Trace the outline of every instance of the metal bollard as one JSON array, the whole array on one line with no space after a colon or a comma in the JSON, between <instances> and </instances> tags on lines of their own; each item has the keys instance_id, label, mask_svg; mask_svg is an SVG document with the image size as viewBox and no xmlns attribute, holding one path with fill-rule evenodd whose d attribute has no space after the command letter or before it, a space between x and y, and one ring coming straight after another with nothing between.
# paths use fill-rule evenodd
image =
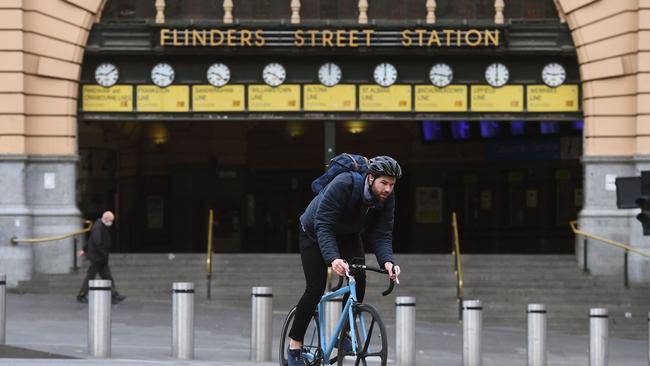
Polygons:
<instances>
[{"instance_id":1,"label":"metal bollard","mask_svg":"<svg viewBox=\"0 0 650 366\"><path fill-rule=\"evenodd\" d=\"M528 314L528 366L547 366L547 326L546 307L542 304L529 304L527 312Z\"/></svg>"},{"instance_id":2,"label":"metal bollard","mask_svg":"<svg viewBox=\"0 0 650 366\"><path fill-rule=\"evenodd\" d=\"M335 329L341 313L342 309L342 297L339 297L328 300L325 305L325 339L329 342Z\"/></svg>"},{"instance_id":3,"label":"metal bollard","mask_svg":"<svg viewBox=\"0 0 650 366\"><path fill-rule=\"evenodd\" d=\"M250 356L251 360L259 362L262 361L271 361L272 333L272 287L253 287L252 292L252 316L251 339L251 345Z\"/></svg>"},{"instance_id":4,"label":"metal bollard","mask_svg":"<svg viewBox=\"0 0 650 366\"><path fill-rule=\"evenodd\" d=\"M463 302L463 366L482 366L482 306L480 300L467 300Z\"/></svg>"},{"instance_id":5,"label":"metal bollard","mask_svg":"<svg viewBox=\"0 0 650 366\"><path fill-rule=\"evenodd\" d=\"M648 363L650 366L650 313L648 313L648 319L649 331L648 352Z\"/></svg>"},{"instance_id":6,"label":"metal bollard","mask_svg":"<svg viewBox=\"0 0 650 366\"><path fill-rule=\"evenodd\" d=\"M111 353L111 288L112 284L110 280L89 280L89 298L88 349L91 356L96 357L110 357Z\"/></svg>"},{"instance_id":7,"label":"metal bollard","mask_svg":"<svg viewBox=\"0 0 650 366\"><path fill-rule=\"evenodd\" d=\"M415 330L416 308L416 297L396 297L396 359L397 365L415 365Z\"/></svg>"},{"instance_id":8,"label":"metal bollard","mask_svg":"<svg viewBox=\"0 0 650 366\"><path fill-rule=\"evenodd\" d=\"M590 323L590 335L589 358L589 366L606 366L608 363L608 310L603 308L592 308L589 313Z\"/></svg>"},{"instance_id":9,"label":"metal bollard","mask_svg":"<svg viewBox=\"0 0 650 366\"><path fill-rule=\"evenodd\" d=\"M194 282L173 282L172 297L173 314L172 323L172 356L181 359L194 359Z\"/></svg>"},{"instance_id":10,"label":"metal bollard","mask_svg":"<svg viewBox=\"0 0 650 366\"><path fill-rule=\"evenodd\" d=\"M0 345L5 344L6 340L6 274L0 273Z\"/></svg>"}]
</instances>

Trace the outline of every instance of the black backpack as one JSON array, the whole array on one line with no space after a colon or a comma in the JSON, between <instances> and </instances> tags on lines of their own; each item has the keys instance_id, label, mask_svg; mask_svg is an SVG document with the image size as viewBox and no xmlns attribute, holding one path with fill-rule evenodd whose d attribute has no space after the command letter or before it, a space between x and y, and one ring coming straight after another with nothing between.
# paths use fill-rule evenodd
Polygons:
<instances>
[{"instance_id":1,"label":"black backpack","mask_svg":"<svg viewBox=\"0 0 650 366\"><path fill-rule=\"evenodd\" d=\"M367 171L368 167L368 159L362 155L343 153L331 159L324 174L313 181L311 185L312 191L316 194L322 194L324 191L326 186L338 175L344 173L349 173L352 175L354 184L350 204L351 206L357 203L361 197L361 186L363 182L363 177Z\"/></svg>"}]
</instances>

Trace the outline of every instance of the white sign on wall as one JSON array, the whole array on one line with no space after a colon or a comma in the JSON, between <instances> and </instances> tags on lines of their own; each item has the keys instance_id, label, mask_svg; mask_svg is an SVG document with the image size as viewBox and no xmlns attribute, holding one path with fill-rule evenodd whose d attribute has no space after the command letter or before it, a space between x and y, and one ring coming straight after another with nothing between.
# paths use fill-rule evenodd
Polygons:
<instances>
[{"instance_id":1,"label":"white sign on wall","mask_svg":"<svg viewBox=\"0 0 650 366\"><path fill-rule=\"evenodd\" d=\"M47 172L45 173L44 174L44 189L49 190L55 189L56 184L55 181L56 174L53 172Z\"/></svg>"}]
</instances>

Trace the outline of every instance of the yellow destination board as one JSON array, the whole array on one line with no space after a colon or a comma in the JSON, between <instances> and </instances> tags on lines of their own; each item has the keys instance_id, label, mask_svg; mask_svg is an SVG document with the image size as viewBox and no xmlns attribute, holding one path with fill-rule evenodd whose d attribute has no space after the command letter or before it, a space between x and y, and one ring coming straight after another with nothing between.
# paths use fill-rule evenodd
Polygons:
<instances>
[{"instance_id":1,"label":"yellow destination board","mask_svg":"<svg viewBox=\"0 0 650 366\"><path fill-rule=\"evenodd\" d=\"M137 112L189 112L189 85L174 85L163 88L152 85L139 85L137 88Z\"/></svg>"},{"instance_id":2,"label":"yellow destination board","mask_svg":"<svg viewBox=\"0 0 650 366\"><path fill-rule=\"evenodd\" d=\"M332 87L328 87L317 84L308 84L304 86L303 94L305 111L356 111L356 89L355 85L337 85Z\"/></svg>"},{"instance_id":3,"label":"yellow destination board","mask_svg":"<svg viewBox=\"0 0 650 366\"><path fill-rule=\"evenodd\" d=\"M471 85L471 110L474 112L522 112L524 106L523 85L507 85L499 88L495 88L487 85Z\"/></svg>"},{"instance_id":4,"label":"yellow destination board","mask_svg":"<svg viewBox=\"0 0 650 366\"><path fill-rule=\"evenodd\" d=\"M369 111L404 112L410 112L412 108L412 94L410 85L395 85L388 87L383 87L376 85L359 85L359 110L364 112Z\"/></svg>"},{"instance_id":5,"label":"yellow destination board","mask_svg":"<svg viewBox=\"0 0 650 366\"><path fill-rule=\"evenodd\" d=\"M131 85L116 85L108 88L97 85L83 85L82 90L82 110L85 112L133 112L133 89Z\"/></svg>"},{"instance_id":6,"label":"yellow destination board","mask_svg":"<svg viewBox=\"0 0 650 366\"><path fill-rule=\"evenodd\" d=\"M554 88L549 87L545 85L527 85L527 110L530 112L575 112L579 110L579 104L578 85L564 85Z\"/></svg>"},{"instance_id":7,"label":"yellow destination board","mask_svg":"<svg viewBox=\"0 0 650 366\"><path fill-rule=\"evenodd\" d=\"M272 87L261 84L255 84L248 87L248 107L249 111L300 111L300 85L283 85L276 87Z\"/></svg>"},{"instance_id":8,"label":"yellow destination board","mask_svg":"<svg viewBox=\"0 0 650 366\"><path fill-rule=\"evenodd\" d=\"M192 103L193 111L198 112L241 111L245 111L245 96L244 85L228 85L218 88L211 85L194 85L192 88Z\"/></svg>"},{"instance_id":9,"label":"yellow destination board","mask_svg":"<svg viewBox=\"0 0 650 366\"><path fill-rule=\"evenodd\" d=\"M430 85L415 85L415 111L420 112L463 112L467 111L467 85L450 85L444 88L440 88Z\"/></svg>"}]
</instances>

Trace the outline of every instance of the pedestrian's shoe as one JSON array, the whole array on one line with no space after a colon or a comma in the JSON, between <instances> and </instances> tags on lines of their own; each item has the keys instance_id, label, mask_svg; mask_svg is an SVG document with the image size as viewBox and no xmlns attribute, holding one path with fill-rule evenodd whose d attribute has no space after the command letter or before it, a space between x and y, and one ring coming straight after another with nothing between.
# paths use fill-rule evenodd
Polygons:
<instances>
[{"instance_id":1,"label":"pedestrian's shoe","mask_svg":"<svg viewBox=\"0 0 650 366\"><path fill-rule=\"evenodd\" d=\"M288 366L305 366L301 353L301 349L297 349L295 350L291 349L287 349L287 356Z\"/></svg>"},{"instance_id":2,"label":"pedestrian's shoe","mask_svg":"<svg viewBox=\"0 0 650 366\"><path fill-rule=\"evenodd\" d=\"M86 296L82 295L78 295L77 297L77 301L81 303L88 303L88 298Z\"/></svg>"},{"instance_id":3,"label":"pedestrian's shoe","mask_svg":"<svg viewBox=\"0 0 650 366\"><path fill-rule=\"evenodd\" d=\"M111 301L112 304L117 304L124 300L126 297L127 296L119 295L114 295L116 296L112 296Z\"/></svg>"},{"instance_id":4,"label":"pedestrian's shoe","mask_svg":"<svg viewBox=\"0 0 650 366\"><path fill-rule=\"evenodd\" d=\"M352 340L350 335L346 333L341 343L341 351L344 353L353 353L352 344Z\"/></svg>"}]
</instances>

